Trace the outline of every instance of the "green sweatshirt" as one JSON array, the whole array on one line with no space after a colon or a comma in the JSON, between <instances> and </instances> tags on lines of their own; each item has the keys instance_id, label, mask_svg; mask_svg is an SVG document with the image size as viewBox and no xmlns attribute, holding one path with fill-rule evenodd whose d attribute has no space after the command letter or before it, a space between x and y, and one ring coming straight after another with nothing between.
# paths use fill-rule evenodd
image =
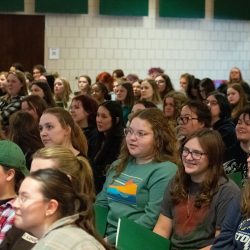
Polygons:
<instances>
[{"instance_id":1,"label":"green sweatshirt","mask_svg":"<svg viewBox=\"0 0 250 250\"><path fill-rule=\"evenodd\" d=\"M108 224L107 226L106 235L110 243L115 243L116 232L117 228L118 220L121 217L126 217L152 230L158 218L160 211L160 206L163 198L164 192L170 180L176 173L177 167L174 163L168 161L166 162L152 162L145 164L136 164L135 160L130 160L124 170L119 177L113 178L115 174L114 168L118 164L116 160L112 165L102 191L97 197L96 204L102 206L108 207L109 209L107 220Z\"/></svg>"}]
</instances>

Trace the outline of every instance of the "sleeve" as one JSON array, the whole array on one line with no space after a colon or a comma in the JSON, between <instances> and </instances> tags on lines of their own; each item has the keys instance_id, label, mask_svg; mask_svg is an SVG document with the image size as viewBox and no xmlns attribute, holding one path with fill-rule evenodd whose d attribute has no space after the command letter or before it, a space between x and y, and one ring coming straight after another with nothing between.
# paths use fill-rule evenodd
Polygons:
<instances>
[{"instance_id":1,"label":"sleeve","mask_svg":"<svg viewBox=\"0 0 250 250\"><path fill-rule=\"evenodd\" d=\"M221 230L221 233L215 238L214 243L211 249L212 250L218 250L223 249L232 250L236 249L234 245L234 241L233 241L235 233L239 224L241 220L240 207L240 203L239 198L236 198L231 202L224 219Z\"/></svg>"},{"instance_id":2,"label":"sleeve","mask_svg":"<svg viewBox=\"0 0 250 250\"><path fill-rule=\"evenodd\" d=\"M228 184L223 185L221 192L218 197L217 199L218 199L216 203L216 227L217 229L221 229L222 224L225 217L226 212L229 206L231 206L232 201L238 197L240 196L240 189L230 180L226 183Z\"/></svg>"},{"instance_id":3,"label":"sleeve","mask_svg":"<svg viewBox=\"0 0 250 250\"><path fill-rule=\"evenodd\" d=\"M172 204L170 192L170 188L172 181L168 184L168 185L165 191L163 199L161 205L161 214L171 219L173 219L172 210Z\"/></svg>"},{"instance_id":4,"label":"sleeve","mask_svg":"<svg viewBox=\"0 0 250 250\"><path fill-rule=\"evenodd\" d=\"M21 104L20 100L16 99L14 100L13 101L8 104L10 105L8 105L2 109L1 118L2 116L2 124L4 125L8 125L9 121L9 119L10 115L19 110L20 110L21 106Z\"/></svg>"},{"instance_id":5,"label":"sleeve","mask_svg":"<svg viewBox=\"0 0 250 250\"><path fill-rule=\"evenodd\" d=\"M163 197L165 189L168 184L173 176L175 175L176 171L176 166L174 165L170 165L168 171L164 168L158 169L161 171L156 171L150 178L148 185L149 189L149 200L145 208L145 212L141 217L136 220L135 221L135 222L148 228L153 229L159 216L160 212L160 207Z\"/></svg>"}]
</instances>

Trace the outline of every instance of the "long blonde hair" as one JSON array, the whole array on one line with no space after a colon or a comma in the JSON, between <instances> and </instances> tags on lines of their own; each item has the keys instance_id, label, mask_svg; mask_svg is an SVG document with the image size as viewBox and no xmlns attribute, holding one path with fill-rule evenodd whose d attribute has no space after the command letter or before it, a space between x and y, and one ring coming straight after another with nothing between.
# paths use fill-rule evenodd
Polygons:
<instances>
[{"instance_id":1,"label":"long blonde hair","mask_svg":"<svg viewBox=\"0 0 250 250\"><path fill-rule=\"evenodd\" d=\"M74 186L77 192L86 194L90 200L94 201L95 197L95 190L94 186L92 169L87 159L81 156L75 156L70 149L68 149L62 146L52 146L50 147L46 147L39 150L33 155L33 159L39 158L46 159L51 159L56 162L56 167L66 174L71 176Z\"/></svg>"}]
</instances>

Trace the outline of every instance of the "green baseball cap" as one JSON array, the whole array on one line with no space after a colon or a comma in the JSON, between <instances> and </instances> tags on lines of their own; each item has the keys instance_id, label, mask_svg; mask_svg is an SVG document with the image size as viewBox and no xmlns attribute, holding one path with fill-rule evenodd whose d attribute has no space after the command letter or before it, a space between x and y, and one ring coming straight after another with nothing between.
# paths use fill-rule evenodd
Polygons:
<instances>
[{"instance_id":1,"label":"green baseball cap","mask_svg":"<svg viewBox=\"0 0 250 250\"><path fill-rule=\"evenodd\" d=\"M24 155L21 149L18 145L11 141L7 140L0 140L0 165L2 165L5 167L11 168L15 169L19 171L25 176L29 174L29 171L26 166L26 160Z\"/></svg>"}]
</instances>

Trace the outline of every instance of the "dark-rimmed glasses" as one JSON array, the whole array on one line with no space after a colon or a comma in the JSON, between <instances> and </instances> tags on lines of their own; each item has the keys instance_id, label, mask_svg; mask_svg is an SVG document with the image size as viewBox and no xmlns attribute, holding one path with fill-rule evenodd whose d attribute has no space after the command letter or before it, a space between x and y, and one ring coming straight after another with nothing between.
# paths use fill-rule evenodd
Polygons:
<instances>
[{"instance_id":1,"label":"dark-rimmed glasses","mask_svg":"<svg viewBox=\"0 0 250 250\"><path fill-rule=\"evenodd\" d=\"M186 124L190 121L188 120L198 120L198 118L186 116L180 116L176 119L177 123L178 124L185 125Z\"/></svg>"},{"instance_id":2,"label":"dark-rimmed glasses","mask_svg":"<svg viewBox=\"0 0 250 250\"><path fill-rule=\"evenodd\" d=\"M183 147L182 151L182 155L183 157L187 157L190 153L191 155L191 157L195 160L200 160L203 155L205 155L207 154L198 150L190 150L189 148L185 147Z\"/></svg>"}]
</instances>

